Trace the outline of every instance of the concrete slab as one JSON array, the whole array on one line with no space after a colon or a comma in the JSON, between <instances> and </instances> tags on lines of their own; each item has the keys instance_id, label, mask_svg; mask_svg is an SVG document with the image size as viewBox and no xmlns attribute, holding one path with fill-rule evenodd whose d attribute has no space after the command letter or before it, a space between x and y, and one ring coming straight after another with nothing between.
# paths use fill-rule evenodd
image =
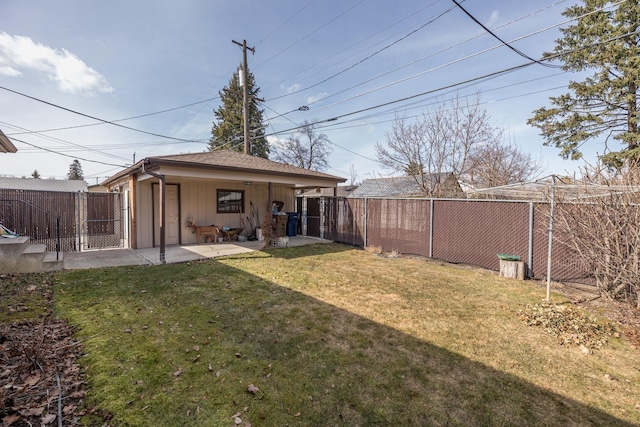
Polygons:
<instances>
[{"instance_id":1,"label":"concrete slab","mask_svg":"<svg viewBox=\"0 0 640 427\"><path fill-rule=\"evenodd\" d=\"M135 250L123 248L92 250L80 252L69 252L64 254L64 269L80 269L137 265L161 265L159 248L152 248ZM165 263L175 263L233 255L263 250L264 242L254 241L241 242L231 241L221 243L209 244L197 244L181 246L166 246L165 251ZM289 247L300 246L319 243L332 243L331 241L305 236L293 236L289 238Z\"/></svg>"}]
</instances>

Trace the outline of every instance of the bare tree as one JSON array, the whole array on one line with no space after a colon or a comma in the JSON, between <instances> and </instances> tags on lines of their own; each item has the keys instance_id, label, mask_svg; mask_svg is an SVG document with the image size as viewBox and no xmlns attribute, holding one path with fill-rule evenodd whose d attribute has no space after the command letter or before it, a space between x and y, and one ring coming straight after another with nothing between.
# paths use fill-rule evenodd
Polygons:
<instances>
[{"instance_id":1,"label":"bare tree","mask_svg":"<svg viewBox=\"0 0 640 427\"><path fill-rule=\"evenodd\" d=\"M358 175L354 165L352 163L350 166L350 175L349 184L352 186L358 185Z\"/></svg>"},{"instance_id":2,"label":"bare tree","mask_svg":"<svg viewBox=\"0 0 640 427\"><path fill-rule=\"evenodd\" d=\"M558 197L554 217L554 226L558 232L553 234L556 240L572 249L580 260L591 268L600 293L612 299L621 299L633 303L640 309L640 285L638 278L640 271L640 254L637 250L640 246L640 172L631 170L619 176L609 177L600 166L587 170L583 179L588 183L597 183L602 187L599 195L590 194L579 203L566 197Z\"/></svg>"},{"instance_id":3,"label":"bare tree","mask_svg":"<svg viewBox=\"0 0 640 427\"><path fill-rule=\"evenodd\" d=\"M464 100L458 97L451 100L448 104L442 103L435 110L425 113L418 119L411 122L401 117L396 117L391 131L386 134L386 146L378 143L376 148L379 164L392 171L412 176L423 189L425 194L441 195L443 191L442 182L450 174L459 179L465 177L473 168L474 153L482 147L496 145L501 139L503 131L491 125L489 115L486 110L480 107L480 96L476 95L473 100Z\"/></svg>"},{"instance_id":4,"label":"bare tree","mask_svg":"<svg viewBox=\"0 0 640 427\"><path fill-rule=\"evenodd\" d=\"M295 166L311 170L322 171L328 169L328 157L331 152L330 141L326 135L321 133L316 133L315 124L305 121L299 131L291 137L283 142L281 146L276 147L275 152L275 160Z\"/></svg>"},{"instance_id":5,"label":"bare tree","mask_svg":"<svg viewBox=\"0 0 640 427\"><path fill-rule=\"evenodd\" d=\"M529 181L533 179L541 173L543 169L540 161L532 157L531 154L523 152L513 143L508 143L496 141L494 143L481 146L471 154L471 161L472 167L467 174L467 178L470 184L476 187L493 187L516 183Z\"/></svg>"},{"instance_id":6,"label":"bare tree","mask_svg":"<svg viewBox=\"0 0 640 427\"><path fill-rule=\"evenodd\" d=\"M488 112L480 106L480 95L476 94L473 100L456 97L449 102L440 104L435 110L425 113L414 122L397 116L391 131L386 134L386 146L378 143L376 149L379 163L391 171L414 177L426 194L442 196L446 189L442 184L452 174L456 179L484 185L500 185L522 181L530 178L539 172L540 166L531 156L520 151L516 145L503 143L503 130L492 125Z\"/></svg>"}]
</instances>

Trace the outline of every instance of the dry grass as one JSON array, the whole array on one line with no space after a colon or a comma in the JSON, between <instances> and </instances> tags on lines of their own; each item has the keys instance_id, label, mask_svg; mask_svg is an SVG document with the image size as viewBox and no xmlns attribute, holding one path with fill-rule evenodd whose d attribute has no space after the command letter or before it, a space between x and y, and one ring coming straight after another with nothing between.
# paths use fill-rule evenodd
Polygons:
<instances>
[{"instance_id":1,"label":"dry grass","mask_svg":"<svg viewBox=\"0 0 640 427\"><path fill-rule=\"evenodd\" d=\"M233 415L257 425L629 425L640 423L640 376L637 351L617 337L592 354L584 355L577 346L562 345L555 339L519 320L519 310L544 298L544 290L532 283L501 279L492 273L406 258L388 258L339 245L318 245L307 247L282 249L200 263L166 266L69 272L59 275L57 310L79 328L89 354L85 359L94 401L125 425L234 425ZM259 387L256 394L246 391L249 383Z\"/></svg>"}]
</instances>

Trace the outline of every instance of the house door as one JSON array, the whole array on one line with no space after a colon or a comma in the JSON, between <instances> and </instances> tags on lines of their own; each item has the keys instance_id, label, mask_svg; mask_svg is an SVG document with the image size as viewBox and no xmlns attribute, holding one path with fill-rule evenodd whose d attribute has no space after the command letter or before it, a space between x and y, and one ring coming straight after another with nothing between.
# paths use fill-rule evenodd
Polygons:
<instances>
[{"instance_id":1,"label":"house door","mask_svg":"<svg viewBox=\"0 0 640 427\"><path fill-rule=\"evenodd\" d=\"M178 185L166 185L166 198L165 202L166 206L166 212L165 216L166 220L165 229L165 244L179 244L179 225L180 221L179 214L179 208ZM160 216L159 185L154 185L154 245L157 246L160 244L160 235L159 220Z\"/></svg>"}]
</instances>

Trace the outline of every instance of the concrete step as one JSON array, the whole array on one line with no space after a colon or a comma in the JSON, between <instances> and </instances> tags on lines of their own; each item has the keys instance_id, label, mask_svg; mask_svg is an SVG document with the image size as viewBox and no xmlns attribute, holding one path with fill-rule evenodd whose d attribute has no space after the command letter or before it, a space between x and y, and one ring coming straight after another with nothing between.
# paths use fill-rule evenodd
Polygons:
<instances>
[{"instance_id":1,"label":"concrete step","mask_svg":"<svg viewBox=\"0 0 640 427\"><path fill-rule=\"evenodd\" d=\"M0 273L14 273L17 261L20 257L22 252L29 244L30 237L25 236L21 236L16 238L10 238L0 237Z\"/></svg>"},{"instance_id":2,"label":"concrete step","mask_svg":"<svg viewBox=\"0 0 640 427\"><path fill-rule=\"evenodd\" d=\"M54 252L47 252L44 256L42 261L43 271L59 271L63 269L63 255L62 251L57 254Z\"/></svg>"}]
</instances>

